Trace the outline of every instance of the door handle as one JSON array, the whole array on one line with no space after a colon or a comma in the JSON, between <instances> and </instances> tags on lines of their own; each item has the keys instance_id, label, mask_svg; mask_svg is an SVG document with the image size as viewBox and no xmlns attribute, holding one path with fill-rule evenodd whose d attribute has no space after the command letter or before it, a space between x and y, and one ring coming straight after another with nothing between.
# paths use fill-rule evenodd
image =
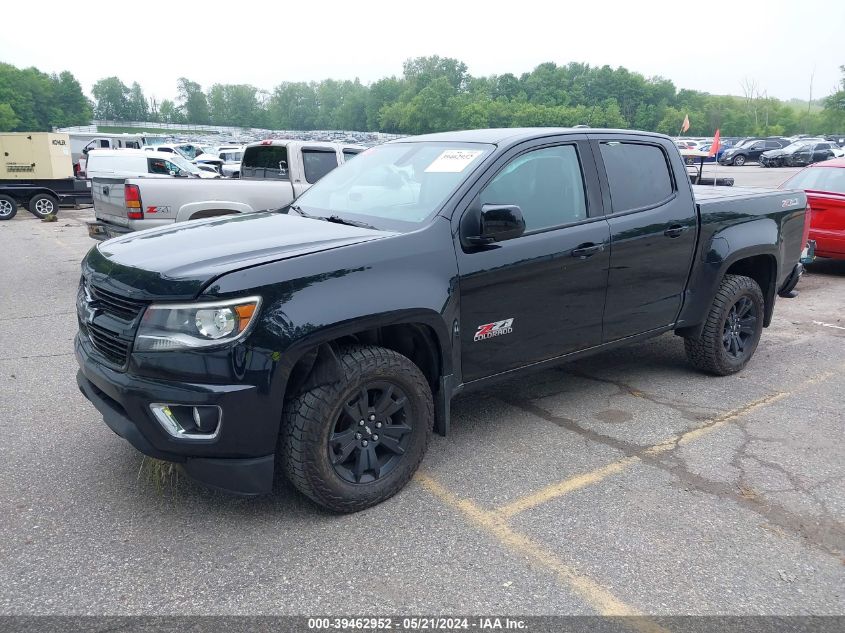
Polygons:
<instances>
[{"instance_id":1,"label":"door handle","mask_svg":"<svg viewBox=\"0 0 845 633\"><path fill-rule=\"evenodd\" d=\"M571 256L585 259L595 254L604 250L604 244L584 243L571 251Z\"/></svg>"},{"instance_id":2,"label":"door handle","mask_svg":"<svg viewBox=\"0 0 845 633\"><path fill-rule=\"evenodd\" d=\"M671 238L675 238L678 237L687 230L688 227L680 225L673 225L665 229L664 235Z\"/></svg>"}]
</instances>

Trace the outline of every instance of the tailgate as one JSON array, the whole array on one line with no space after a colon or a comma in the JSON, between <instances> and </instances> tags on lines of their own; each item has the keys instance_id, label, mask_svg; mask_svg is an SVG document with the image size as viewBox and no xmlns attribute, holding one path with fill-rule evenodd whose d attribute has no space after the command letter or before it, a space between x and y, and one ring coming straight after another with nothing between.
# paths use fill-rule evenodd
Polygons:
<instances>
[{"instance_id":1,"label":"tailgate","mask_svg":"<svg viewBox=\"0 0 845 633\"><path fill-rule=\"evenodd\" d=\"M124 179L104 178L93 178L92 183L92 194L95 216L99 220L107 223L125 226L129 225L124 197Z\"/></svg>"}]
</instances>

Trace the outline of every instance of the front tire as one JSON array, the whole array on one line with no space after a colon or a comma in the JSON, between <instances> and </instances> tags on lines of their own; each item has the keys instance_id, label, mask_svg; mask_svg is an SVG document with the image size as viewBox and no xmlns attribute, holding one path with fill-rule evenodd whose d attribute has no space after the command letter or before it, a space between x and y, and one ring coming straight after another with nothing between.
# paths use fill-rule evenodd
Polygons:
<instances>
[{"instance_id":1,"label":"front tire","mask_svg":"<svg viewBox=\"0 0 845 633\"><path fill-rule=\"evenodd\" d=\"M16 216L18 205L16 200L10 196L4 194L0 194L0 221L9 220Z\"/></svg>"},{"instance_id":2,"label":"front tire","mask_svg":"<svg viewBox=\"0 0 845 633\"><path fill-rule=\"evenodd\" d=\"M732 161L732 165L737 166L743 166L746 162L746 157L743 155L738 155L734 157Z\"/></svg>"},{"instance_id":3,"label":"front tire","mask_svg":"<svg viewBox=\"0 0 845 633\"><path fill-rule=\"evenodd\" d=\"M746 276L728 274L724 277L711 306L701 337L697 339L685 338L685 351L689 362L699 370L721 376L733 374L743 369L754 354L762 332L765 304L762 292L757 282Z\"/></svg>"},{"instance_id":4,"label":"front tire","mask_svg":"<svg viewBox=\"0 0 845 633\"><path fill-rule=\"evenodd\" d=\"M58 213L59 207L59 202L57 198L48 194L38 194L29 201L28 210L38 218L43 219L50 215L54 215Z\"/></svg>"},{"instance_id":5,"label":"front tire","mask_svg":"<svg viewBox=\"0 0 845 633\"><path fill-rule=\"evenodd\" d=\"M320 386L295 396L285 403L278 458L289 480L302 493L323 507L336 512L356 512L380 503L400 491L416 471L424 455L431 436L434 418L433 400L429 384L418 367L403 355L383 347L356 345L342 349L338 355L344 376L337 382Z\"/></svg>"}]
</instances>

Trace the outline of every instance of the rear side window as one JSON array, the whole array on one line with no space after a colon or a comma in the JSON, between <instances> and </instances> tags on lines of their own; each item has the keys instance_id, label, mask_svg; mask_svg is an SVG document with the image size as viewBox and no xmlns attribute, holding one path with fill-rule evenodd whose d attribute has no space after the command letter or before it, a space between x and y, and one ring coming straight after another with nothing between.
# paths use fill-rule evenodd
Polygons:
<instances>
[{"instance_id":1,"label":"rear side window","mask_svg":"<svg viewBox=\"0 0 845 633\"><path fill-rule=\"evenodd\" d=\"M672 195L674 188L666 157L662 149L656 145L622 142L602 142L600 146L611 193L613 213L654 206L665 201Z\"/></svg>"},{"instance_id":2,"label":"rear side window","mask_svg":"<svg viewBox=\"0 0 845 633\"><path fill-rule=\"evenodd\" d=\"M305 176L307 182L313 184L338 166L337 157L334 151L325 151L303 150L303 157Z\"/></svg>"},{"instance_id":3,"label":"rear side window","mask_svg":"<svg viewBox=\"0 0 845 633\"><path fill-rule=\"evenodd\" d=\"M289 176L286 146L260 145L246 148L244 152L241 168L241 178L277 179L289 180Z\"/></svg>"}]
</instances>

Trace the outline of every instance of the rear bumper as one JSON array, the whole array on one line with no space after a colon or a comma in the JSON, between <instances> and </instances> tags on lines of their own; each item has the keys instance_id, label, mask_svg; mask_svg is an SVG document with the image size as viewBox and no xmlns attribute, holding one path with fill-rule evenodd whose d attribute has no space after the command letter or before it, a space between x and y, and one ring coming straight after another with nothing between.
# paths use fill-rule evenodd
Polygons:
<instances>
[{"instance_id":1,"label":"rear bumper","mask_svg":"<svg viewBox=\"0 0 845 633\"><path fill-rule=\"evenodd\" d=\"M123 235L132 232L129 228L114 225L98 221L86 222L89 237L98 241L102 241Z\"/></svg>"},{"instance_id":2,"label":"rear bumper","mask_svg":"<svg viewBox=\"0 0 845 633\"><path fill-rule=\"evenodd\" d=\"M845 258L845 229L841 230L824 230L810 228L810 239L815 241L816 245L816 256L840 259Z\"/></svg>"},{"instance_id":3,"label":"rear bumper","mask_svg":"<svg viewBox=\"0 0 845 633\"><path fill-rule=\"evenodd\" d=\"M154 458L180 463L187 474L205 485L236 494L251 496L271 492L275 461L274 446L269 447L272 453L263 455L233 456L231 445L222 440L210 442L175 439L167 435L149 411L149 403L155 401L195 405L202 404L217 404L224 411L249 413L249 400L254 394L238 387L204 385L198 390L196 385L143 379L110 369L92 360L78 336L75 343L75 352L80 368L77 374L77 383L81 392L98 410L109 428L144 454ZM228 420L230 437L233 431L232 424L237 424L237 418L234 414L224 419L224 426Z\"/></svg>"}]
</instances>

